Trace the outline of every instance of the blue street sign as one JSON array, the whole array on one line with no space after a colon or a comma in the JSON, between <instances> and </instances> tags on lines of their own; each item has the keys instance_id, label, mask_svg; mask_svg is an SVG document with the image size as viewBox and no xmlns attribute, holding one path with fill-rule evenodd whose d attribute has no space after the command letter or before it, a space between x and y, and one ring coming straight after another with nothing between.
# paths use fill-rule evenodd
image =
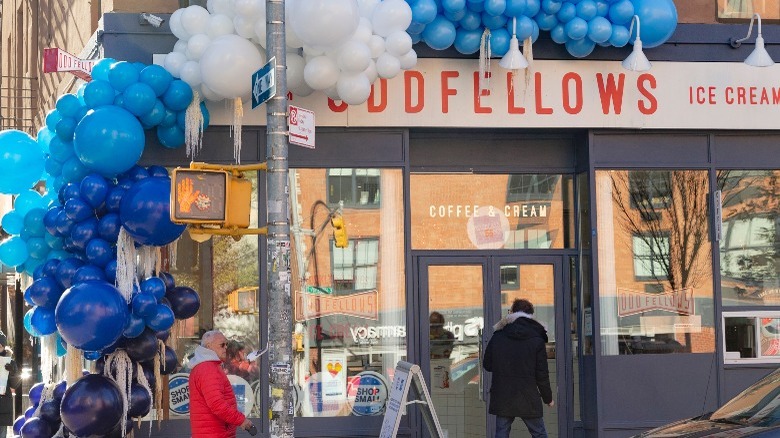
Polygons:
<instances>
[{"instance_id":1,"label":"blue street sign","mask_svg":"<svg viewBox=\"0 0 780 438\"><path fill-rule=\"evenodd\" d=\"M276 66L276 60L273 56L265 65L252 75L252 107L253 109L275 96L276 92L275 70Z\"/></svg>"}]
</instances>

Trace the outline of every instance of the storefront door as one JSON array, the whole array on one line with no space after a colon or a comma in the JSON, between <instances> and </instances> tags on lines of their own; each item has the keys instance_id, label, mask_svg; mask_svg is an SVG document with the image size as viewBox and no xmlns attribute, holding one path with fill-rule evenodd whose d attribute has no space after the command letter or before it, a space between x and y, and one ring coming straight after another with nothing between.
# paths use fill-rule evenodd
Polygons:
<instances>
[{"instance_id":1,"label":"storefront door","mask_svg":"<svg viewBox=\"0 0 780 438\"><path fill-rule=\"evenodd\" d=\"M518 298L528 299L534 304L536 319L547 327L549 340L547 345L548 363L552 388L556 404L554 408L545 407L545 423L550 437L568 436L568 421L559 421L559 413L565 416L567 411L566 397L559 397L559 388L572 387L563 384L567 379L564 370L566 349L561 347L565 341L563 298L563 258L558 256L475 256L459 257L418 257L420 302L421 361L427 377L438 418L447 437L490 437L494 436L495 418L488 414L490 381L490 374L482 369L482 355L493 332L493 325L508 313L513 301ZM511 437L530 437L524 424L518 419L513 426Z\"/></svg>"}]
</instances>

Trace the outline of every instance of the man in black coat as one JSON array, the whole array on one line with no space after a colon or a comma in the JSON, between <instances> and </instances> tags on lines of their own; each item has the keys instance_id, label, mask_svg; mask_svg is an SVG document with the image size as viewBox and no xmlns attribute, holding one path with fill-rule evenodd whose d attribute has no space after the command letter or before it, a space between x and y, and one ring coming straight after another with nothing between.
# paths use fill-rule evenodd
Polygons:
<instances>
[{"instance_id":1,"label":"man in black coat","mask_svg":"<svg viewBox=\"0 0 780 438\"><path fill-rule=\"evenodd\" d=\"M13 398L10 391L13 389L19 394L21 381L21 377L18 371L15 361L12 360L4 366L9 373L6 390L4 394L0 395L0 438L6 438L7 426L12 426L14 421L13 402ZM12 352L8 347L7 336L0 330L0 356L11 356Z\"/></svg>"},{"instance_id":2,"label":"man in black coat","mask_svg":"<svg viewBox=\"0 0 780 438\"><path fill-rule=\"evenodd\" d=\"M547 434L543 419L543 403L552 407L554 403L549 378L546 349L548 338L545 328L533 318L534 308L528 300L518 299L513 302L510 313L494 326L495 331L485 351L483 365L485 370L492 372L489 413L497 416L495 438L509 438L512 423L516 417L520 417L526 425L533 438L546 438Z\"/></svg>"}]
</instances>

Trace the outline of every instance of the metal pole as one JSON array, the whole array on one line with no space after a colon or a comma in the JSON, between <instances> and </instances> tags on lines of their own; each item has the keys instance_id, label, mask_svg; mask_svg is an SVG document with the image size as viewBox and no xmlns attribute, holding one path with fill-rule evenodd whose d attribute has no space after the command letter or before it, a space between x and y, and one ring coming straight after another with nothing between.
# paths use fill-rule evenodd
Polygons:
<instances>
[{"instance_id":1,"label":"metal pole","mask_svg":"<svg viewBox=\"0 0 780 438\"><path fill-rule=\"evenodd\" d=\"M288 146L285 23L285 0L266 0L266 44L267 58L276 57L276 95L266 102L267 116L267 227L267 250L268 258L267 275L269 299L268 324L269 336L269 355L271 395L270 408L271 412L270 437L294 437L292 387L292 362L293 358L292 339L292 313L290 255L290 228L288 214Z\"/></svg>"}]
</instances>

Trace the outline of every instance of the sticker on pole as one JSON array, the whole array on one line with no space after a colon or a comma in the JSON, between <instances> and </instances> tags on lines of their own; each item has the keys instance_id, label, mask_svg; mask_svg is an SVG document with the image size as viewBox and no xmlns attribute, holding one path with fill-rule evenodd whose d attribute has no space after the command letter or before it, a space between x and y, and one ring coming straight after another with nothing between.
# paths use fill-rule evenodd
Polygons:
<instances>
[{"instance_id":1,"label":"sticker on pole","mask_svg":"<svg viewBox=\"0 0 780 438\"><path fill-rule=\"evenodd\" d=\"M267 63L252 75L252 107L253 109L275 96L276 92L275 72L276 62L276 58L272 57Z\"/></svg>"},{"instance_id":2,"label":"sticker on pole","mask_svg":"<svg viewBox=\"0 0 780 438\"><path fill-rule=\"evenodd\" d=\"M289 130L289 142L294 144L312 149L315 149L315 112L291 105L289 107L289 118L288 122Z\"/></svg>"}]
</instances>

